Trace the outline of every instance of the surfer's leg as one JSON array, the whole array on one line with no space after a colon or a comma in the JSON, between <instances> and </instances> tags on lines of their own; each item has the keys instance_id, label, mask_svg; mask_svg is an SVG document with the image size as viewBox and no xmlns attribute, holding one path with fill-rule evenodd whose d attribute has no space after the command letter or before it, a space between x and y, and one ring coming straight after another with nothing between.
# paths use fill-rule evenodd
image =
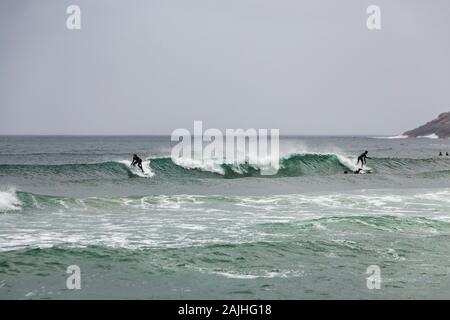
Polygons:
<instances>
[{"instance_id":1,"label":"surfer's leg","mask_svg":"<svg viewBox=\"0 0 450 320\"><path fill-rule=\"evenodd\" d=\"M361 166L363 166L364 165L363 160L364 159L358 158L357 164L356 165L360 164L358 163L361 162Z\"/></svg>"}]
</instances>

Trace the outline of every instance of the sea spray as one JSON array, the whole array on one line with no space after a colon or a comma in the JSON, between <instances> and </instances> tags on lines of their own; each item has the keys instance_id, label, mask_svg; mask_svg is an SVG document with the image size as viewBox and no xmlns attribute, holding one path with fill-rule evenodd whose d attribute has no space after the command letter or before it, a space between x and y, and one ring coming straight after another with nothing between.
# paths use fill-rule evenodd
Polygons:
<instances>
[{"instance_id":1,"label":"sea spray","mask_svg":"<svg viewBox=\"0 0 450 320\"><path fill-rule=\"evenodd\" d=\"M19 199L17 198L15 189L10 188L12 189L10 189L6 191L0 191L0 212L5 212L13 210L20 210L21 208L21 203Z\"/></svg>"}]
</instances>

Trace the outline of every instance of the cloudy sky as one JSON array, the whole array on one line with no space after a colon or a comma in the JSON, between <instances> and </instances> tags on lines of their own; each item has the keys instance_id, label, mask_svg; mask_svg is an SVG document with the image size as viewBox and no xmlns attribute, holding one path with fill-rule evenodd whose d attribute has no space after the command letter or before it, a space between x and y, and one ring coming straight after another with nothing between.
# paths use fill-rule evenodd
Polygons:
<instances>
[{"instance_id":1,"label":"cloudy sky","mask_svg":"<svg viewBox=\"0 0 450 320\"><path fill-rule=\"evenodd\" d=\"M0 134L165 134L182 127L192 128L194 120L202 120L207 128L279 128L282 134L397 134L434 118L438 113L450 110L450 0L307 0L70 0L0 0ZM366 26L366 8L374 3L381 8L382 31L369 31ZM81 7L81 30L70 31L66 27L66 9L71 3Z\"/></svg>"}]
</instances>

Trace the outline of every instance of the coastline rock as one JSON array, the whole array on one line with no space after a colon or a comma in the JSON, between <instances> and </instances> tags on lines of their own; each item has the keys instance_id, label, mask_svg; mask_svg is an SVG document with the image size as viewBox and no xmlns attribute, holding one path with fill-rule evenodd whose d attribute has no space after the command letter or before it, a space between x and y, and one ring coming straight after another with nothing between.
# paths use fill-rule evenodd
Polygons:
<instances>
[{"instance_id":1,"label":"coastline rock","mask_svg":"<svg viewBox=\"0 0 450 320\"><path fill-rule=\"evenodd\" d=\"M432 120L427 123L412 130L407 131L402 134L411 137L418 137L441 138L450 138L450 112L446 112L440 114L436 119Z\"/></svg>"}]
</instances>

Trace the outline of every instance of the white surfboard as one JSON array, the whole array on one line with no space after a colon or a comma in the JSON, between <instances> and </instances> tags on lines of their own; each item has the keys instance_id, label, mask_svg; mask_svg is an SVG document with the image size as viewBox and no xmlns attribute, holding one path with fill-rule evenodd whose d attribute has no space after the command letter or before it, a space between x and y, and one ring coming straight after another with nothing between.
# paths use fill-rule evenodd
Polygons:
<instances>
[{"instance_id":1,"label":"white surfboard","mask_svg":"<svg viewBox=\"0 0 450 320\"><path fill-rule=\"evenodd\" d=\"M131 168L130 169L133 173L134 174L141 177L145 177L148 178L154 176L154 172L151 171L150 164L150 160L143 160L142 163L143 173L141 170L138 166L131 166L131 161L129 160L122 160L118 162L125 164L127 167Z\"/></svg>"}]
</instances>

